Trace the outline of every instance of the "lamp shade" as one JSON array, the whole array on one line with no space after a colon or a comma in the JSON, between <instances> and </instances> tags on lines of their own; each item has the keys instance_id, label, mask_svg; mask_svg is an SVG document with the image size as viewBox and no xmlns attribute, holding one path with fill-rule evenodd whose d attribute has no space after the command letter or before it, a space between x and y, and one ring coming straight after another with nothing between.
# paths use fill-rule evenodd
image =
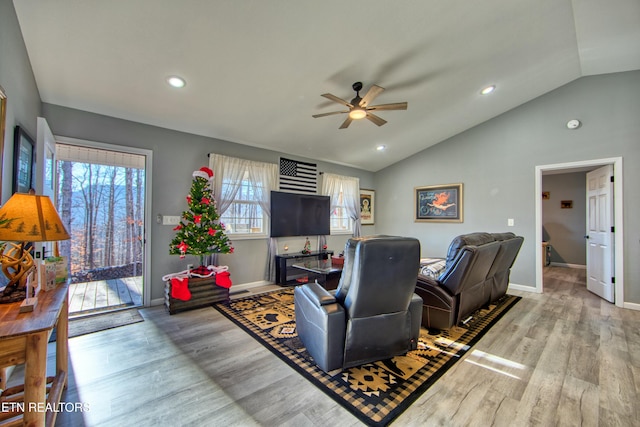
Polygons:
<instances>
[{"instance_id":1,"label":"lamp shade","mask_svg":"<svg viewBox=\"0 0 640 427\"><path fill-rule=\"evenodd\" d=\"M50 199L48 196L15 193L0 209L0 241L17 241L30 242L49 241L68 240L70 237Z\"/></svg>"}]
</instances>

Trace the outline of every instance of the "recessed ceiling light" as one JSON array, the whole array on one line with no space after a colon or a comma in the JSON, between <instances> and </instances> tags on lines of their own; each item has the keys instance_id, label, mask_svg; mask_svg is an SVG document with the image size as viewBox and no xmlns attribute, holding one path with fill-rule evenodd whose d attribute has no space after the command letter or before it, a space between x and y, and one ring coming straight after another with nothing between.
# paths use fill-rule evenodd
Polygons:
<instances>
[{"instance_id":1,"label":"recessed ceiling light","mask_svg":"<svg viewBox=\"0 0 640 427\"><path fill-rule=\"evenodd\" d=\"M480 94L485 95L492 93L496 88L496 86L495 85L491 85L484 88L480 91Z\"/></svg>"},{"instance_id":2,"label":"recessed ceiling light","mask_svg":"<svg viewBox=\"0 0 640 427\"><path fill-rule=\"evenodd\" d=\"M177 88L181 88L185 86L186 85L186 81L182 78L177 76L170 76L168 77L167 78L167 83L173 87Z\"/></svg>"},{"instance_id":3,"label":"recessed ceiling light","mask_svg":"<svg viewBox=\"0 0 640 427\"><path fill-rule=\"evenodd\" d=\"M383 151L387 148L386 147L385 145L378 145L377 147L376 145L376 150L379 151Z\"/></svg>"}]
</instances>

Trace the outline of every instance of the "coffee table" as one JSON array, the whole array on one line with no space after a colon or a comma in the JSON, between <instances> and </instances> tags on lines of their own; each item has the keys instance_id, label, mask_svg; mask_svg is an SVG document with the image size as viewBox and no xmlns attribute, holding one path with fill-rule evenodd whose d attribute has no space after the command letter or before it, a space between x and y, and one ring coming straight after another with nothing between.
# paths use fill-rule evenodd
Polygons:
<instances>
[{"instance_id":1,"label":"coffee table","mask_svg":"<svg viewBox=\"0 0 640 427\"><path fill-rule=\"evenodd\" d=\"M316 281L326 289L331 290L336 289L342 272L342 266L332 265L331 259L310 259L299 263L295 263L290 266L308 272L308 281Z\"/></svg>"}]
</instances>

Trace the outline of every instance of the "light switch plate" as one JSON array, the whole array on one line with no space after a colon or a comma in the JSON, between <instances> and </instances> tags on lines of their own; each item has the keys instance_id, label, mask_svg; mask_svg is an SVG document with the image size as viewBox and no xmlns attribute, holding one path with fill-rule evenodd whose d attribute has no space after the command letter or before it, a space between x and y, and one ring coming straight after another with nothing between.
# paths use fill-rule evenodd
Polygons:
<instances>
[{"instance_id":1,"label":"light switch plate","mask_svg":"<svg viewBox=\"0 0 640 427\"><path fill-rule=\"evenodd\" d=\"M180 223L180 216L172 216L164 215L162 218L162 224L165 225L176 225Z\"/></svg>"},{"instance_id":2,"label":"light switch plate","mask_svg":"<svg viewBox=\"0 0 640 427\"><path fill-rule=\"evenodd\" d=\"M515 226L514 225L514 220L513 218L509 218L507 222L507 225L511 227Z\"/></svg>"}]
</instances>

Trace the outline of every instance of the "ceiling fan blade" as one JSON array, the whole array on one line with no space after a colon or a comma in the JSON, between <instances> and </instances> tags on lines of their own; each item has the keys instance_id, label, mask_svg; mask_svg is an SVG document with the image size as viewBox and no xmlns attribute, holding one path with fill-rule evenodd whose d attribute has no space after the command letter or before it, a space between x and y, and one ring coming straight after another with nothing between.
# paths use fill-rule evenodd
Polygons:
<instances>
[{"instance_id":1,"label":"ceiling fan blade","mask_svg":"<svg viewBox=\"0 0 640 427\"><path fill-rule=\"evenodd\" d=\"M375 98L386 89L376 85L373 85L362 99L360 103L361 108L362 107L366 107Z\"/></svg>"},{"instance_id":2,"label":"ceiling fan blade","mask_svg":"<svg viewBox=\"0 0 640 427\"><path fill-rule=\"evenodd\" d=\"M345 129L350 125L353 120L349 115L339 128L340 129Z\"/></svg>"},{"instance_id":3,"label":"ceiling fan blade","mask_svg":"<svg viewBox=\"0 0 640 427\"><path fill-rule=\"evenodd\" d=\"M366 118L371 121L378 126L381 126L387 123L387 121L369 112L367 112Z\"/></svg>"},{"instance_id":4,"label":"ceiling fan blade","mask_svg":"<svg viewBox=\"0 0 640 427\"><path fill-rule=\"evenodd\" d=\"M333 115L340 114L344 114L350 112L348 111L334 111L336 112L332 112L319 114L312 115L313 118L318 118Z\"/></svg>"},{"instance_id":5,"label":"ceiling fan blade","mask_svg":"<svg viewBox=\"0 0 640 427\"><path fill-rule=\"evenodd\" d=\"M333 101L346 106L350 108L353 108L353 105L350 103L334 95L328 93L320 95L322 96Z\"/></svg>"},{"instance_id":6,"label":"ceiling fan blade","mask_svg":"<svg viewBox=\"0 0 640 427\"><path fill-rule=\"evenodd\" d=\"M406 110L408 106L407 102L403 102L399 103L396 103L384 104L366 107L367 112L368 111L372 111L393 110Z\"/></svg>"}]
</instances>

